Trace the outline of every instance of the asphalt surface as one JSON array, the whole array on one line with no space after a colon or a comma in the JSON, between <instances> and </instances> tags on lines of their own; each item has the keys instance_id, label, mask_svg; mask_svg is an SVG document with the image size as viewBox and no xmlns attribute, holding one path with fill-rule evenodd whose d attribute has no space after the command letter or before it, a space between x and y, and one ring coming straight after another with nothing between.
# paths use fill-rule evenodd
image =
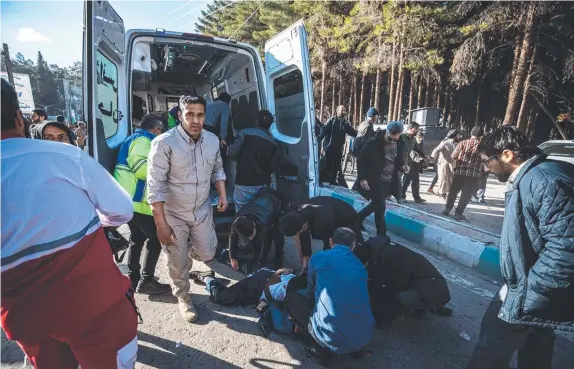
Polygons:
<instances>
[{"instance_id":1,"label":"asphalt surface","mask_svg":"<svg viewBox=\"0 0 574 369\"><path fill-rule=\"evenodd\" d=\"M175 298L167 296L152 297L137 295L137 302L145 322L139 326L139 347L137 369L160 368L320 368L316 361L308 357L300 343L288 337L274 334L267 338L262 337L256 323L257 317L253 308L230 307L219 306L212 303L203 287L192 283L192 298L199 310L200 318L196 323L190 324L183 321L179 314ZM366 348L372 352L372 356L359 359L340 357L333 368L442 369L456 369L465 368L478 336L481 318L490 299L498 289L497 285L472 271L440 257L427 253L404 240L393 237L396 241L413 248L426 256L445 276L448 281L452 297L449 306L455 310L452 317L427 316L422 321L411 318L398 318L388 330L377 330L374 341ZM574 369L574 340L572 336L559 335L555 347L553 369ZM1 368L23 368L23 355L15 343L7 341L2 335ZM220 277L236 280L243 276L227 266L215 263L214 269ZM290 238L286 245L286 266L298 267L294 244ZM158 266L158 276L163 283L168 281L165 255L163 253ZM314 250L320 250L322 242L314 242ZM206 269L205 265L198 263L193 268ZM368 231L373 232L372 225L367 225Z\"/></svg>"}]
</instances>

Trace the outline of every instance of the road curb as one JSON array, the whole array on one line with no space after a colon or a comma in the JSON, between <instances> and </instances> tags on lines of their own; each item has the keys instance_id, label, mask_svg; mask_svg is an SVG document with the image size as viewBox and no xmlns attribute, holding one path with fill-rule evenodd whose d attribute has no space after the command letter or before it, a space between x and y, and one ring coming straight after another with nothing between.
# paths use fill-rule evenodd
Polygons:
<instances>
[{"instance_id":1,"label":"road curb","mask_svg":"<svg viewBox=\"0 0 574 369\"><path fill-rule=\"evenodd\" d=\"M393 210L387 209L385 217L388 231L417 244L431 252L448 258L467 267L471 268L496 280L501 280L499 251L498 247L474 239L434 225L427 224L410 216L408 210L399 209ZM333 187L321 187L320 196L328 196L338 198L350 204L358 211L364 207L368 202L355 192L346 189Z\"/></svg>"}]
</instances>

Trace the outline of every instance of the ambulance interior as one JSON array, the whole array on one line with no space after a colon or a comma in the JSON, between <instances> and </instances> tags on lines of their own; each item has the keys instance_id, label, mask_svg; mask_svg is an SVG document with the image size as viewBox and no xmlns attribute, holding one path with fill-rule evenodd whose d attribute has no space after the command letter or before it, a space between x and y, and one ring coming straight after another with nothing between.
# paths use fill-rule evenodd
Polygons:
<instances>
[{"instance_id":1,"label":"ambulance interior","mask_svg":"<svg viewBox=\"0 0 574 369\"><path fill-rule=\"evenodd\" d=\"M167 114L172 107L177 106L180 95L193 94L204 97L208 103L216 99L221 92L228 92L231 96L231 115L228 127L228 143L241 130L255 125L260 103L260 85L252 56L249 52L238 47L174 39L159 39L148 37L140 37L136 42L132 51L131 76L131 114L132 124L136 126L144 115L149 113L160 116L167 130ZM232 215L234 210L232 198L235 173L235 163L223 155L225 172L227 177L226 186L229 209L226 213ZM212 191L212 202L217 202L217 194L213 186Z\"/></svg>"}]
</instances>

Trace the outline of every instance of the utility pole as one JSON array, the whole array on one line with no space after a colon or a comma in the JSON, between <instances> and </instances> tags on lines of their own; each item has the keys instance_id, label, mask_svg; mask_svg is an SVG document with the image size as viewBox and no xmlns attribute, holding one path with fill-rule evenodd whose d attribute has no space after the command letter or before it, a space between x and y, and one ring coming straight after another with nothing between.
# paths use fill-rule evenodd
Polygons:
<instances>
[{"instance_id":1,"label":"utility pole","mask_svg":"<svg viewBox=\"0 0 574 369\"><path fill-rule=\"evenodd\" d=\"M6 68L7 73L9 82L14 86L14 78L12 68L12 64L11 59L9 53L8 45L5 43L3 43L3 51Z\"/></svg>"}]
</instances>

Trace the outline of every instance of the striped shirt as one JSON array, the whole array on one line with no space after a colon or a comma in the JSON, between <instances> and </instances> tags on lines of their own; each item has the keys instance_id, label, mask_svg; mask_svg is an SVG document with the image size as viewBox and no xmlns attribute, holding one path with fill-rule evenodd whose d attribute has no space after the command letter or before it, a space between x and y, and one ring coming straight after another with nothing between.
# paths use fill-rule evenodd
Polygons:
<instances>
[{"instance_id":1,"label":"striped shirt","mask_svg":"<svg viewBox=\"0 0 574 369\"><path fill-rule=\"evenodd\" d=\"M452 157L456 162L454 174L471 177L478 178L483 174L484 170L483 171L484 166L482 162L481 157L477 150L482 138L472 137L471 138L460 142L456 147L452 155Z\"/></svg>"}]
</instances>

